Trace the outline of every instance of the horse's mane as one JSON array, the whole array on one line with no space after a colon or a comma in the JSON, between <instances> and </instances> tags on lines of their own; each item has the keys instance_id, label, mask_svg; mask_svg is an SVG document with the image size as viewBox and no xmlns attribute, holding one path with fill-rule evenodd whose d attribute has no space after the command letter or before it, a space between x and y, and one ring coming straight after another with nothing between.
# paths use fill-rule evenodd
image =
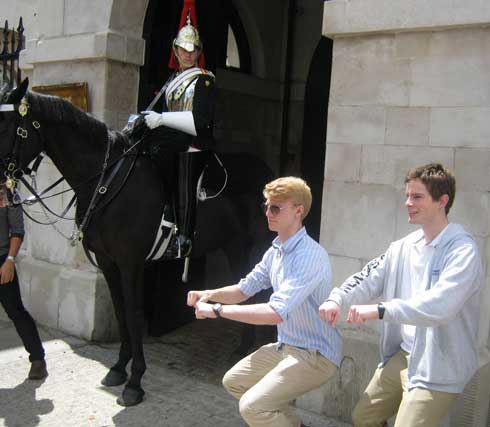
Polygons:
<instances>
[{"instance_id":1,"label":"horse's mane","mask_svg":"<svg viewBox=\"0 0 490 427\"><path fill-rule=\"evenodd\" d=\"M59 97L28 91L26 97L32 112L38 121L49 123L62 123L76 129L82 133L93 136L96 135L105 139L108 129L106 125L102 122L82 111L69 102Z\"/></svg>"}]
</instances>

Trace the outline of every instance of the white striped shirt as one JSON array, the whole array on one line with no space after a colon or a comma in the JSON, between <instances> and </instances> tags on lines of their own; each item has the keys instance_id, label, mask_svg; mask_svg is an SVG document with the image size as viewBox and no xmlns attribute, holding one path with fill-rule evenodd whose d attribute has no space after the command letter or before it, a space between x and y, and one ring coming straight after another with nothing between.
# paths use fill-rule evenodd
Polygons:
<instances>
[{"instance_id":1,"label":"white striped shirt","mask_svg":"<svg viewBox=\"0 0 490 427\"><path fill-rule=\"evenodd\" d=\"M342 341L340 333L328 323L321 320L318 310L320 305L327 299L331 289L332 276L329 258L324 248L311 238L303 227L285 242L281 244L280 240L276 238L261 260L249 274L239 282L240 289L244 294L251 296L264 289L273 287L273 293L270 298L269 304L283 320L277 327L279 344L286 344L306 349L318 351L338 367L342 358Z\"/></svg>"}]
</instances>

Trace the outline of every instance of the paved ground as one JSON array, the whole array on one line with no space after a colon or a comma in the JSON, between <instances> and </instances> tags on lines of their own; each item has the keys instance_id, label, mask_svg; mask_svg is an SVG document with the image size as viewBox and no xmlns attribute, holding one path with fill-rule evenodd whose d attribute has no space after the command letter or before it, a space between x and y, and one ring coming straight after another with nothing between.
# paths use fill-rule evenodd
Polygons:
<instances>
[{"instance_id":1,"label":"paved ground","mask_svg":"<svg viewBox=\"0 0 490 427\"><path fill-rule=\"evenodd\" d=\"M115 401L123 387L107 388L100 385L100 381L116 358L118 345L87 342L47 328L41 328L41 334L46 348L49 377L41 382L24 380L30 364L11 323L0 316L0 426L13 427L51 426L98 427L115 426L242 427L246 425L239 416L236 401L224 391L220 383L222 375L230 365L229 356L239 341L239 325L221 320L216 321L211 328L209 322L194 322L159 338L146 338L145 343L147 369L143 383L146 394L143 404L130 408L120 407ZM310 427L347 427L343 424L301 411L301 417Z\"/></svg>"}]
</instances>

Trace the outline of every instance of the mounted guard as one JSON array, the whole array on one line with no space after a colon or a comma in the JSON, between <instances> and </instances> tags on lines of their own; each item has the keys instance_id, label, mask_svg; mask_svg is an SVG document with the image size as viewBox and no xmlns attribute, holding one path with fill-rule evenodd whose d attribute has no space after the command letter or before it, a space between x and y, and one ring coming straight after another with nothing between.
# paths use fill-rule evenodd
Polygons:
<instances>
[{"instance_id":1,"label":"mounted guard","mask_svg":"<svg viewBox=\"0 0 490 427\"><path fill-rule=\"evenodd\" d=\"M182 18L186 20L173 42L173 51L168 67L177 69L170 77L150 105L149 110L153 108L160 96L164 94L163 112L147 111L143 112L147 127L151 129L149 139L152 143L152 155L160 157L159 161L166 164L161 168L164 173L164 184L172 190L173 196L166 203L164 216L167 226L172 228L174 235L163 257L172 259L188 257L192 249L194 234L197 200L197 193L201 177L209 156L209 150L215 145L212 132L215 100L215 77L213 73L203 68L204 62L202 51L202 45L197 28L192 23L192 15L195 23L195 9L189 8L186 15L184 9ZM177 165L177 174L173 171Z\"/></svg>"}]
</instances>

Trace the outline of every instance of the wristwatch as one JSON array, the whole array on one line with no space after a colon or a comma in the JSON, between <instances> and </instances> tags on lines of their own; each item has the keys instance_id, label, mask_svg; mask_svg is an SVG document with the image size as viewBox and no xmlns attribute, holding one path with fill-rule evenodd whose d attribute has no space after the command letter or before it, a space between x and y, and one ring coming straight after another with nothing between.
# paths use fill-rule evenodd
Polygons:
<instances>
[{"instance_id":1,"label":"wristwatch","mask_svg":"<svg viewBox=\"0 0 490 427\"><path fill-rule=\"evenodd\" d=\"M7 260L14 262L15 262L15 257L10 255L8 255L6 259Z\"/></svg>"},{"instance_id":2,"label":"wristwatch","mask_svg":"<svg viewBox=\"0 0 490 427\"><path fill-rule=\"evenodd\" d=\"M220 303L215 303L212 307L213 312L214 312L217 318L220 318L221 316L222 304Z\"/></svg>"},{"instance_id":3,"label":"wristwatch","mask_svg":"<svg viewBox=\"0 0 490 427\"><path fill-rule=\"evenodd\" d=\"M383 319L385 312L385 306L381 303L380 302L377 306L378 311L378 315L379 319Z\"/></svg>"}]
</instances>

